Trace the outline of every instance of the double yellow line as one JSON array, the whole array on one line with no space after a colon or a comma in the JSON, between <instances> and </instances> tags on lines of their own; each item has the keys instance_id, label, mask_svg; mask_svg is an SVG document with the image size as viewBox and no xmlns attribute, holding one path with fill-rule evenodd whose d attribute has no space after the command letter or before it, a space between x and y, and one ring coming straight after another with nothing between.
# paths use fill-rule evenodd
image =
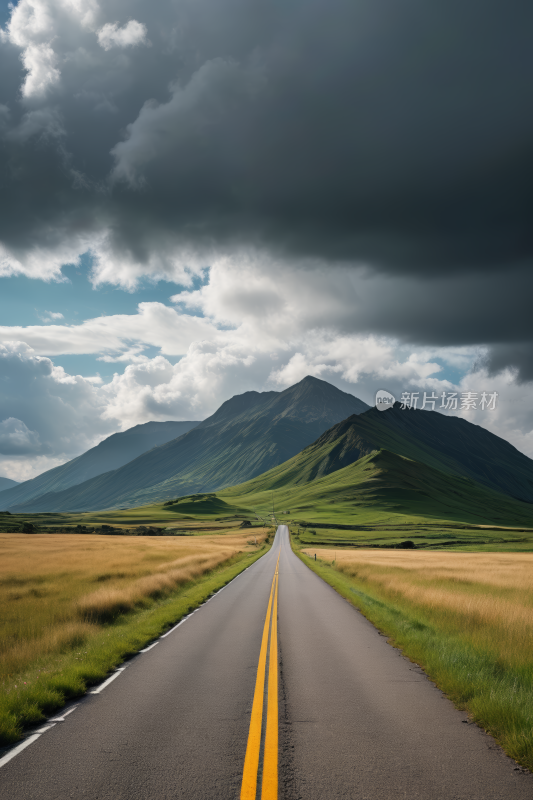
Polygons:
<instances>
[{"instance_id":1,"label":"double yellow line","mask_svg":"<svg viewBox=\"0 0 533 800\"><path fill-rule=\"evenodd\" d=\"M243 772L240 800L256 800L262 726L267 652L270 632L270 644L268 678L268 695L261 795L261 800L277 800L278 794L278 666L277 643L277 609L279 562L279 554L273 579L262 637L247 746Z\"/></svg>"}]
</instances>

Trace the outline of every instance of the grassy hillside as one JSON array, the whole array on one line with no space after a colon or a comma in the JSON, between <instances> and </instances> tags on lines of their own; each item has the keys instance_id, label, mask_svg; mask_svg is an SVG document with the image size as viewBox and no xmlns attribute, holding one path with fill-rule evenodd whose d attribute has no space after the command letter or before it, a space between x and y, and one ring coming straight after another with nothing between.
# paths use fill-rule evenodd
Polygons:
<instances>
[{"instance_id":1,"label":"grassy hillside","mask_svg":"<svg viewBox=\"0 0 533 800\"><path fill-rule=\"evenodd\" d=\"M1 477L0 478L0 492L1 492L8 489L13 488L19 484L17 482L7 478Z\"/></svg>"},{"instance_id":2,"label":"grassy hillside","mask_svg":"<svg viewBox=\"0 0 533 800\"><path fill-rule=\"evenodd\" d=\"M533 507L485 487L468 478L447 474L385 450L375 451L355 463L307 483L302 483L302 475L314 471L309 449L302 456L302 470L297 470L295 460L253 480L219 493L226 502L261 510L271 509L273 497L279 519L291 519L307 528L301 533L302 541L348 543L352 542L381 543L408 538L423 543L465 538L460 528L476 528L482 540L487 539L480 525L501 528L533 528ZM497 537L523 538L522 533L500 532Z\"/></svg>"},{"instance_id":3,"label":"grassy hillside","mask_svg":"<svg viewBox=\"0 0 533 800\"><path fill-rule=\"evenodd\" d=\"M365 411L369 407L353 396L343 392L323 381L309 377L283 392L249 392L225 402L215 414L181 437L135 459L118 470L101 475L65 491L50 493L28 503L11 506L10 510L24 513L39 511L79 511L118 507L133 507L198 492L209 492L244 481L286 461L312 442L327 429L345 417Z\"/></svg>"},{"instance_id":4,"label":"grassy hillside","mask_svg":"<svg viewBox=\"0 0 533 800\"><path fill-rule=\"evenodd\" d=\"M352 461L374 449L384 448L442 471L465 476L514 498L533 503L533 461L515 448L510 443L486 430L459 417L447 416L435 411L401 409L398 404L383 413L374 408L359 417L349 419L327 432L319 441L323 444L336 442L330 456L341 464ZM327 465L323 465L323 470L332 471Z\"/></svg>"},{"instance_id":5,"label":"grassy hillside","mask_svg":"<svg viewBox=\"0 0 533 800\"><path fill-rule=\"evenodd\" d=\"M523 501L533 503L533 461L504 440L485 429L459 418L446 416L437 412L414 410L401 410L398 404L384 413L372 408L363 414L349 417L331 428L295 457L260 476L254 484L254 492L260 488L273 490L290 485L303 485L313 480L333 473L380 449L385 449L445 473L469 478L493 490Z\"/></svg>"}]
</instances>

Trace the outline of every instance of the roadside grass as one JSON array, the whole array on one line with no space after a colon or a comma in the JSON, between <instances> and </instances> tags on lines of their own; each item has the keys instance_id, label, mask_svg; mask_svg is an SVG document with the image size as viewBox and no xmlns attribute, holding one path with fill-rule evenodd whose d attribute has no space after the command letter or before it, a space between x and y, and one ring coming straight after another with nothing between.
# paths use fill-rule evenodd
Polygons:
<instances>
[{"instance_id":1,"label":"roadside grass","mask_svg":"<svg viewBox=\"0 0 533 800\"><path fill-rule=\"evenodd\" d=\"M71 698L83 694L88 686L103 680L110 671L192 610L267 551L267 531L236 534L233 530L230 534L198 538L77 536L68 534L46 535L0 534L0 603L4 611L0 620L0 745L7 745L19 740L25 726L40 722Z\"/></svg>"},{"instance_id":2,"label":"roadside grass","mask_svg":"<svg viewBox=\"0 0 533 800\"><path fill-rule=\"evenodd\" d=\"M418 663L459 708L464 709L472 720L494 736L508 755L533 771L533 555L526 553L450 553L419 551L311 550L307 548L296 554L361 612L414 662Z\"/></svg>"}]
</instances>

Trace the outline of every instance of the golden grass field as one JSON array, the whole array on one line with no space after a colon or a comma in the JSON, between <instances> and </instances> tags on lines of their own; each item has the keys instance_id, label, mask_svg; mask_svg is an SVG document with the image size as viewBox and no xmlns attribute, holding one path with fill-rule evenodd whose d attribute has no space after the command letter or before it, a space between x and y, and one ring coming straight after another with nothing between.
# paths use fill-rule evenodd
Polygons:
<instances>
[{"instance_id":1,"label":"golden grass field","mask_svg":"<svg viewBox=\"0 0 533 800\"><path fill-rule=\"evenodd\" d=\"M265 531L254 530L253 535L249 532L197 537L150 537L53 534L46 535L0 534L0 640L2 644L0 655L0 688L42 657L63 653L86 642L120 614L145 607L152 601L170 594L183 585L226 563L240 553L256 550L254 539L260 544L265 540Z\"/></svg>"},{"instance_id":2,"label":"golden grass field","mask_svg":"<svg viewBox=\"0 0 533 800\"><path fill-rule=\"evenodd\" d=\"M524 766L533 771L533 553L412 551L400 550L343 550L307 548L301 552L313 559L306 562L356 606L410 658L420 664L440 688L477 723L495 736L506 752Z\"/></svg>"},{"instance_id":3,"label":"golden grass field","mask_svg":"<svg viewBox=\"0 0 533 800\"><path fill-rule=\"evenodd\" d=\"M321 550L317 555L322 559L331 561L335 559L338 570L363 582L374 585L387 597L424 610L426 616L444 629L466 636L477 649L490 649L504 663L531 665L533 655L533 553L451 553L395 550L385 551L367 550L349 551Z\"/></svg>"}]
</instances>

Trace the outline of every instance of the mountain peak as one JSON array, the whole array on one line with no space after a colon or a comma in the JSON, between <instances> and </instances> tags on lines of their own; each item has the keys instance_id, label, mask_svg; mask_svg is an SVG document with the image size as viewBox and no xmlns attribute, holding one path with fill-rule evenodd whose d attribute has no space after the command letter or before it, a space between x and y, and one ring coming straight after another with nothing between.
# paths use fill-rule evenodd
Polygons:
<instances>
[{"instance_id":1,"label":"mountain peak","mask_svg":"<svg viewBox=\"0 0 533 800\"><path fill-rule=\"evenodd\" d=\"M272 401L271 406L277 418L283 417L297 419L303 422L309 423L319 419L331 421L331 425L353 414L359 414L369 409L368 405L351 394L343 391L328 382L312 376L307 376L298 383L284 390Z\"/></svg>"},{"instance_id":2,"label":"mountain peak","mask_svg":"<svg viewBox=\"0 0 533 800\"><path fill-rule=\"evenodd\" d=\"M297 384L281 392L272 391L266 392L249 391L235 396L224 402L213 415L180 437L141 455L119 468L60 492L51 493L31 503L32 510L87 510L107 507L130 506L197 492L207 492L252 478L290 458L317 439L323 432L344 418L367 409L367 405L353 396L320 379L308 376Z\"/></svg>"},{"instance_id":3,"label":"mountain peak","mask_svg":"<svg viewBox=\"0 0 533 800\"><path fill-rule=\"evenodd\" d=\"M254 407L260 406L271 398L278 395L276 391L266 392L260 392L252 390L241 394L235 395L227 400L218 408L216 412L199 425L201 428L220 423L227 419L229 421L233 421L235 417L247 412L253 412Z\"/></svg>"}]
</instances>

